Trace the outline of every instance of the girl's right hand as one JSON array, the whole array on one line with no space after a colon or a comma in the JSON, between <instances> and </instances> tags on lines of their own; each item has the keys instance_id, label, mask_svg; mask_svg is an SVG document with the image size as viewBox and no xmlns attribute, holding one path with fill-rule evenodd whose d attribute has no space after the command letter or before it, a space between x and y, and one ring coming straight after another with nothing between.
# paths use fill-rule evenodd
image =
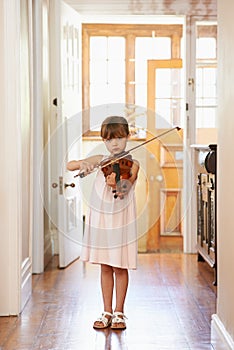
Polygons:
<instances>
[{"instance_id":1,"label":"girl's right hand","mask_svg":"<svg viewBox=\"0 0 234 350\"><path fill-rule=\"evenodd\" d=\"M80 170L80 172L85 173L85 174L93 171L94 167L94 164L86 160L75 160L67 163L67 169L71 171L78 170Z\"/></svg>"},{"instance_id":2,"label":"girl's right hand","mask_svg":"<svg viewBox=\"0 0 234 350\"><path fill-rule=\"evenodd\" d=\"M85 159L75 160L73 160L67 163L67 170L71 171L78 170L79 170L79 174L84 174L81 176L85 176L90 173L93 172L94 168L97 168L100 163L100 162L103 157L102 155L94 155L96 156L92 156Z\"/></svg>"},{"instance_id":3,"label":"girl's right hand","mask_svg":"<svg viewBox=\"0 0 234 350\"><path fill-rule=\"evenodd\" d=\"M94 165L86 160L80 160L79 163L79 167L80 173L88 174L89 173L93 171L94 169Z\"/></svg>"}]
</instances>

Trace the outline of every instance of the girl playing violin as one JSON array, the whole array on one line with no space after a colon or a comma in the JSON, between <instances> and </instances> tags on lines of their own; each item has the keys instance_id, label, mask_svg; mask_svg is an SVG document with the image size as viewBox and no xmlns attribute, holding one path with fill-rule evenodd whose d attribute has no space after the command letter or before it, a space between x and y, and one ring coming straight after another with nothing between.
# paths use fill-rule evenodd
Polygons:
<instances>
[{"instance_id":1,"label":"girl playing violin","mask_svg":"<svg viewBox=\"0 0 234 350\"><path fill-rule=\"evenodd\" d=\"M126 176L117 174L113 167L111 172L105 174L99 169L97 173L94 184L88 213L86 221L82 250L80 259L92 263L100 264L101 270L101 286L104 310L101 316L94 322L93 327L100 329L106 328L110 326L113 329L125 329L126 325L124 311L124 305L129 281L128 276L128 269L136 269L137 261L137 243L136 214L135 195L134 191L139 169L139 163L135 160L131 160L131 169L126 180ZM104 120L101 127L101 136L112 159L125 151L129 135L129 127L126 119L118 116L111 116ZM105 161L106 157L102 155L96 155L82 160L72 161L67 164L67 170L78 170L86 175L101 163ZM117 176L120 183L124 180L124 186L120 186L116 182ZM113 309L113 295L115 285L115 305Z\"/></svg>"}]
</instances>

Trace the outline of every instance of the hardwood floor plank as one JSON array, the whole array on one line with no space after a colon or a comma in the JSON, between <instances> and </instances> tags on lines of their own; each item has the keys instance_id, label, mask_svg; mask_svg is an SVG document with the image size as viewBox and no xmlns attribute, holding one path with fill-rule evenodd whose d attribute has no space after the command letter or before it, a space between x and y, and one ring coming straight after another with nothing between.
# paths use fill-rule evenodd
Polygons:
<instances>
[{"instance_id":1,"label":"hardwood floor plank","mask_svg":"<svg viewBox=\"0 0 234 350\"><path fill-rule=\"evenodd\" d=\"M213 285L213 270L197 260L196 255L184 254L139 254L138 270L130 272L130 282L126 301L127 329L123 331L113 331L109 328L104 330L97 331L92 328L93 322L102 312L102 301L99 283L100 275L98 266L87 264L77 261L64 270L58 270L57 265L58 256L53 259L43 274L33 276L33 294L22 313L19 317L0 317L0 350L27 350L42 349L71 350L75 349L84 350L96 349L101 350L152 350L174 350L210 350L210 329L211 315L215 313L216 301L216 289Z\"/></svg>"}]
</instances>

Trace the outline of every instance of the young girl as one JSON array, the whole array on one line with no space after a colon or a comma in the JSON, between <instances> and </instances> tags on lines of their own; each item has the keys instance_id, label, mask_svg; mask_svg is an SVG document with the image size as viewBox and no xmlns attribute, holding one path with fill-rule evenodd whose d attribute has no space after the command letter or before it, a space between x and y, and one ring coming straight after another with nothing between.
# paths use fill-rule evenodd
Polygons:
<instances>
[{"instance_id":1,"label":"young girl","mask_svg":"<svg viewBox=\"0 0 234 350\"><path fill-rule=\"evenodd\" d=\"M126 180L120 180L123 184L124 192L116 182L116 173L114 171L105 177L102 169L98 170L93 189L91 201L85 229L81 255L80 259L84 261L100 264L101 268L101 285L104 308L102 315L94 322L93 327L100 329L110 327L113 329L126 329L124 310L124 306L128 285L128 269L136 269L137 255L136 209L134 189L139 169L139 165L137 161L133 160L130 172L130 177ZM101 136L109 153L108 157L101 155L92 156L82 160L72 161L67 164L68 171L78 170L85 175L90 172L102 162L110 157L117 157L125 150L129 136L129 127L125 118L116 116L112 116L105 119L101 127ZM115 307L112 306L114 285L115 287Z\"/></svg>"}]
</instances>

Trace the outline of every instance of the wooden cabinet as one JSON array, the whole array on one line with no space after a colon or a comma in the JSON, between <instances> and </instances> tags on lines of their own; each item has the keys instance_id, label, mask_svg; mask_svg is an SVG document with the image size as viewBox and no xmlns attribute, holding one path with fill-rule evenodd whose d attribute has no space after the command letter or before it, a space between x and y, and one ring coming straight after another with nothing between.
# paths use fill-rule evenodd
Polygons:
<instances>
[{"instance_id":1,"label":"wooden cabinet","mask_svg":"<svg viewBox=\"0 0 234 350\"><path fill-rule=\"evenodd\" d=\"M195 159L195 168L197 172L197 243L198 261L206 261L214 270L214 284L217 285L217 261L216 257L217 253L217 236L216 213L216 181L217 183L216 164L217 146L213 144L208 146L196 146Z\"/></svg>"}]
</instances>

